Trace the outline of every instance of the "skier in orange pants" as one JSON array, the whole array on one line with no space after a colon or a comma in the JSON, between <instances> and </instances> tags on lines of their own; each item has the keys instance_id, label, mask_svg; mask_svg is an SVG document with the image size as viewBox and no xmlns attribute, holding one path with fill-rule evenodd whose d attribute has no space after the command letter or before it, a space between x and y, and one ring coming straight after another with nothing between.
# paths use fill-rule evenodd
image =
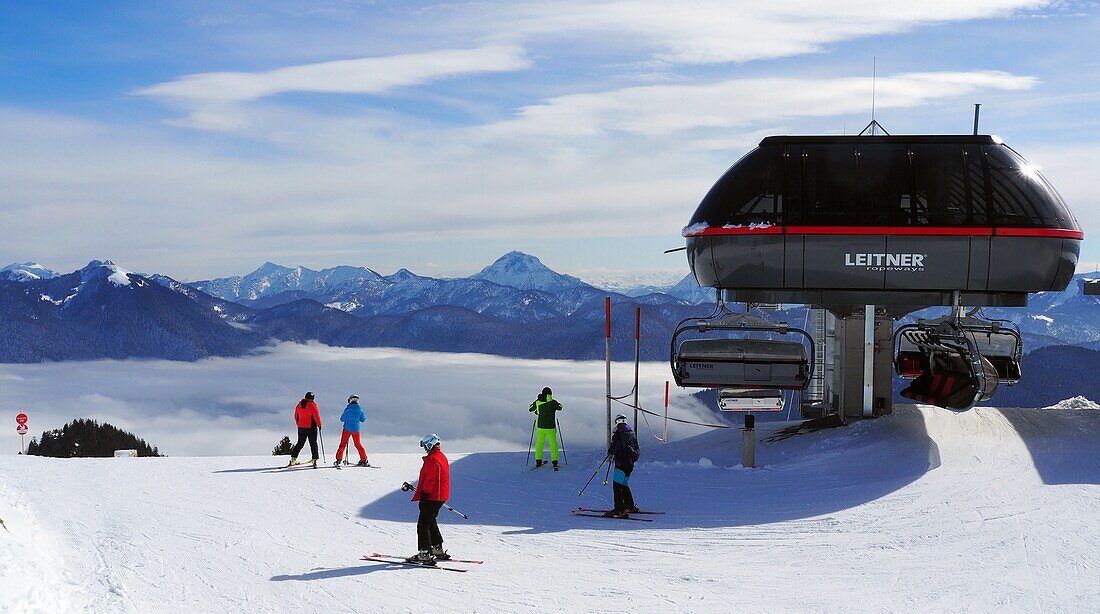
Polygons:
<instances>
[{"instance_id":1,"label":"skier in orange pants","mask_svg":"<svg viewBox=\"0 0 1100 614\"><path fill-rule=\"evenodd\" d=\"M366 453L361 443L361 436L360 431L361 423L365 422L365 412L359 404L359 398L356 394L348 397L348 404L341 416L343 427L341 439L336 456L335 467L339 469L350 437L355 446L360 459L356 466L369 466Z\"/></svg>"}]
</instances>

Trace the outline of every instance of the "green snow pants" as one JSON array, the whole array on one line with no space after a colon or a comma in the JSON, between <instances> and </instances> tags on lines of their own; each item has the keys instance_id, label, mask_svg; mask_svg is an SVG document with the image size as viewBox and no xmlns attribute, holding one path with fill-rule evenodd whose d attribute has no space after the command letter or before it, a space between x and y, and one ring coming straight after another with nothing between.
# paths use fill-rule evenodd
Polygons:
<instances>
[{"instance_id":1,"label":"green snow pants","mask_svg":"<svg viewBox=\"0 0 1100 614\"><path fill-rule=\"evenodd\" d=\"M548 441L550 446L550 456L552 461L557 462L559 454L557 442L557 434L556 429L552 428L547 429L541 428L536 428L535 460L541 461L543 457L543 450L544 442Z\"/></svg>"}]
</instances>

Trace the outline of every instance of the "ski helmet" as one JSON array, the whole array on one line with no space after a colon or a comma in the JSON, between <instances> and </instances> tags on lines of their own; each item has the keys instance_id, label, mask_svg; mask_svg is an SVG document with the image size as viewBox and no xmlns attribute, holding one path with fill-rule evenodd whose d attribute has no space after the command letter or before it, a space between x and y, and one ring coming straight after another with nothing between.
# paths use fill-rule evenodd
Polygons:
<instances>
[{"instance_id":1,"label":"ski helmet","mask_svg":"<svg viewBox=\"0 0 1100 614\"><path fill-rule=\"evenodd\" d=\"M425 450L430 451L441 443L439 436L433 433L422 438L420 442L420 446L424 448Z\"/></svg>"},{"instance_id":2,"label":"ski helmet","mask_svg":"<svg viewBox=\"0 0 1100 614\"><path fill-rule=\"evenodd\" d=\"M305 395L305 400L314 400L315 396L313 392L307 392Z\"/></svg>"},{"instance_id":3,"label":"ski helmet","mask_svg":"<svg viewBox=\"0 0 1100 614\"><path fill-rule=\"evenodd\" d=\"M617 424L626 424L627 420L627 417L623 414L618 414L615 418L614 422Z\"/></svg>"},{"instance_id":4,"label":"ski helmet","mask_svg":"<svg viewBox=\"0 0 1100 614\"><path fill-rule=\"evenodd\" d=\"M356 395L350 395L348 399L348 403L350 404L354 403L358 403L359 399L360 398Z\"/></svg>"},{"instance_id":5,"label":"ski helmet","mask_svg":"<svg viewBox=\"0 0 1100 614\"><path fill-rule=\"evenodd\" d=\"M549 396L552 395L552 389L548 387L544 387L541 394Z\"/></svg>"}]
</instances>

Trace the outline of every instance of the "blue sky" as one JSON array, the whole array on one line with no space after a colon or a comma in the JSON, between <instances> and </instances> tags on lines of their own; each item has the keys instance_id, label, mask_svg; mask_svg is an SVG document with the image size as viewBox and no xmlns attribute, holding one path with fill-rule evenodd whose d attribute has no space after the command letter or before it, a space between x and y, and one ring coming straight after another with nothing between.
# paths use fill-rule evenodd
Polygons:
<instances>
[{"instance_id":1,"label":"blue sky","mask_svg":"<svg viewBox=\"0 0 1100 614\"><path fill-rule=\"evenodd\" d=\"M995 0L907 2L801 1L774 3L694 0L679 2L322 2L4 3L0 14L0 226L10 229L0 247L0 263L31 260L68 271L93 258L111 258L128 268L190 279L245 273L267 260L316 268L341 264L365 265L387 274L403 266L428 275L466 275L513 248L533 253L558 270L589 277L626 275L670 279L687 273L682 254L666 256L698 202L725 168L767 134L857 132L869 121L871 58L878 58L878 119L893 133L968 133L973 103L982 102L982 131L998 134L1036 164L1062 193L1091 238L1100 231L1100 207L1091 184L1100 153L1100 8L1094 3ZM1089 269L1100 261L1100 242L1088 239L1081 258Z\"/></svg>"}]
</instances>

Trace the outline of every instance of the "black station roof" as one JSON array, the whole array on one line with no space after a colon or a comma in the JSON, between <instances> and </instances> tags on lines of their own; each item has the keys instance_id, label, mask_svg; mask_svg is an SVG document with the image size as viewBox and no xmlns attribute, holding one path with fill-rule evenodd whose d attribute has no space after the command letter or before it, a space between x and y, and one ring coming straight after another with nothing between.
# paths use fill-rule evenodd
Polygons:
<instances>
[{"instance_id":1,"label":"black station roof","mask_svg":"<svg viewBox=\"0 0 1100 614\"><path fill-rule=\"evenodd\" d=\"M766 137L760 142L759 147L781 144L834 144L857 143L880 144L906 143L925 144L1002 144L1002 140L998 136L988 135L870 135L866 136L846 135L779 135Z\"/></svg>"},{"instance_id":2,"label":"black station roof","mask_svg":"<svg viewBox=\"0 0 1100 614\"><path fill-rule=\"evenodd\" d=\"M703 199L685 230L685 236L695 236L708 229L766 225L780 227L911 227L1009 229L1057 229L1065 232L1066 238L1080 238L1080 227L1060 196L1034 166L993 135L892 135L888 136L771 136L729 168Z\"/></svg>"}]
</instances>

